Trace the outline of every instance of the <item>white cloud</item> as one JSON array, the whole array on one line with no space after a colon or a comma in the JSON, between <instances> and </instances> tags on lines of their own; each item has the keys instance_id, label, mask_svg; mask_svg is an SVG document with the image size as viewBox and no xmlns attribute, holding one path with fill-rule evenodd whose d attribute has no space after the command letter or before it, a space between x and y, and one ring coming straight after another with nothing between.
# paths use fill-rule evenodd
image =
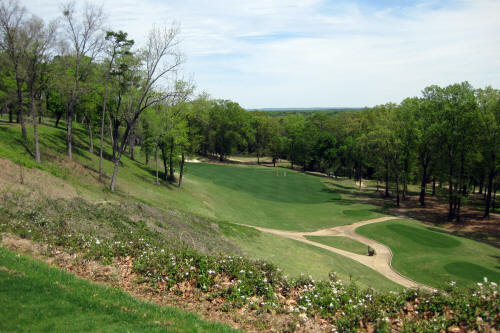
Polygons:
<instances>
[{"instance_id":1,"label":"white cloud","mask_svg":"<svg viewBox=\"0 0 500 333\"><path fill-rule=\"evenodd\" d=\"M178 21L181 25L184 49L187 56L186 70L193 74L200 90L207 90L215 97L232 99L247 107L365 106L392 101L398 102L405 97L416 95L426 86L432 84L444 85L465 80L478 87L489 84L500 88L500 22L495 15L500 12L500 2L493 0L449 1L445 7L436 1L421 2L416 5L374 8L362 3L313 0L265 0L243 1L147 0L139 2L130 0L103 0L110 28L125 30L140 44L153 23ZM44 18L54 17L59 12L57 2L49 3L33 0L23 2L29 10Z\"/></svg>"}]
</instances>

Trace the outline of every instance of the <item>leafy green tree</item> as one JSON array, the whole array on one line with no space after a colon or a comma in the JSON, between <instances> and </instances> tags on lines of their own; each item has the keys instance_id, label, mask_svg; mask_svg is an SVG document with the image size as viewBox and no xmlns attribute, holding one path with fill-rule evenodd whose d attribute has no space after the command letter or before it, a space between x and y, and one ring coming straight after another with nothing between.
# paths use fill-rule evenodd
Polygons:
<instances>
[{"instance_id":1,"label":"leafy green tree","mask_svg":"<svg viewBox=\"0 0 500 333\"><path fill-rule=\"evenodd\" d=\"M500 91L489 86L484 89L477 90L477 97L479 106L478 110L479 118L479 133L481 133L480 139L480 149L483 158L487 176L487 193L485 202L484 217L490 217L490 208L492 200L492 192L494 189L494 178L498 175L500 168L500 162L497 157L500 155Z\"/></svg>"},{"instance_id":2,"label":"leafy green tree","mask_svg":"<svg viewBox=\"0 0 500 333\"><path fill-rule=\"evenodd\" d=\"M166 77L175 75L183 60L182 54L177 50L179 29L175 26L161 29L155 28L150 31L146 46L141 52L141 66L136 68L136 75L133 76L140 78L137 82L132 81L127 96L127 100L124 115L126 122L126 127L114 163L114 169L110 187L111 191L114 191L119 164L122 155L130 133L133 129L141 113L149 107L161 103L170 97L176 95L178 86L176 85L165 91L155 91L155 87L159 90L158 82Z\"/></svg>"},{"instance_id":3,"label":"leafy green tree","mask_svg":"<svg viewBox=\"0 0 500 333\"><path fill-rule=\"evenodd\" d=\"M414 111L415 116L414 118L415 128L416 150L418 162L421 174L421 182L419 200L421 206L425 206L426 186L429 180L430 169L432 165L437 163L437 158L439 150L439 141L440 137L439 130L438 115L443 112L444 100L442 89L436 85L427 87L423 91L423 97L420 101L414 100L408 103L409 108Z\"/></svg>"},{"instance_id":4,"label":"leafy green tree","mask_svg":"<svg viewBox=\"0 0 500 333\"><path fill-rule=\"evenodd\" d=\"M41 91L44 87L45 82L41 78L46 75L48 58L48 54L55 40L56 26L54 22L46 26L44 22L39 18L33 16L26 24L25 31L25 36L27 39L26 49L24 50L24 54L26 70L26 75L25 79L28 87L30 98L30 108L33 120L34 139L35 151L35 159L37 163L41 163L39 144L37 110L36 100Z\"/></svg>"},{"instance_id":5,"label":"leafy green tree","mask_svg":"<svg viewBox=\"0 0 500 333\"><path fill-rule=\"evenodd\" d=\"M133 45L135 41L127 39L128 35L127 33L120 30L119 32L107 31L106 33L104 49L107 56L105 60L105 73L104 90L102 104L102 108L100 132L99 168L99 181L102 181L102 170L103 150L104 132L106 113L109 79L113 71L121 70L116 68L116 58L122 55L130 55L130 49Z\"/></svg>"},{"instance_id":6,"label":"leafy green tree","mask_svg":"<svg viewBox=\"0 0 500 333\"><path fill-rule=\"evenodd\" d=\"M210 150L218 155L220 161L223 161L226 156L231 154L234 152L238 145L244 145L243 124L246 119L245 114L246 111L240 107L237 103L226 100L218 100L213 102L209 110L209 134Z\"/></svg>"},{"instance_id":7,"label":"leafy green tree","mask_svg":"<svg viewBox=\"0 0 500 333\"><path fill-rule=\"evenodd\" d=\"M67 150L68 158L72 160L72 125L75 114L75 108L82 92L80 85L84 81L91 71L91 66L100 52L103 44L103 38L101 30L103 23L104 15L101 7L93 6L90 2L85 5L84 12L79 20L75 15L75 2L68 2L63 5L63 14L66 38L69 42L71 49L72 61L66 65L71 67L72 76L71 93L68 103L67 116Z\"/></svg>"},{"instance_id":8,"label":"leafy green tree","mask_svg":"<svg viewBox=\"0 0 500 333\"><path fill-rule=\"evenodd\" d=\"M477 102L475 96L475 90L467 81L459 84L455 84L445 87L442 91L444 102L444 106L438 116L438 120L440 138L439 139L442 144L442 162L441 167L447 169L449 206L448 217L449 222L455 218L457 222L460 222L460 212L462 201L462 197L465 195L467 186L466 177L467 169L473 157L474 151L475 140L478 129L478 125Z\"/></svg>"},{"instance_id":9,"label":"leafy green tree","mask_svg":"<svg viewBox=\"0 0 500 333\"><path fill-rule=\"evenodd\" d=\"M29 42L24 27L26 23L26 9L20 5L17 0L5 0L0 5L0 48L8 57L8 64L11 68L15 78L17 99L18 119L21 125L22 137L27 140L26 128L24 118L24 99L23 94L25 87L26 68L25 67L25 51Z\"/></svg>"},{"instance_id":10,"label":"leafy green tree","mask_svg":"<svg viewBox=\"0 0 500 333\"><path fill-rule=\"evenodd\" d=\"M255 146L255 150L257 154L257 163L260 164L260 157L265 155L268 150L270 146L273 134L273 125L266 115L262 113L253 113L252 126L254 130L255 135L254 136Z\"/></svg>"}]
</instances>

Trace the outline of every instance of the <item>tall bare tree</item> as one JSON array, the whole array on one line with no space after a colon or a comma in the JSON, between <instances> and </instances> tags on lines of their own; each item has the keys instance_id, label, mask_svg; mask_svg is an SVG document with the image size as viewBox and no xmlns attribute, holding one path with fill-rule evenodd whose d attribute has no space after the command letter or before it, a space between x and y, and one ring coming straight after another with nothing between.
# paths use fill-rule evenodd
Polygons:
<instances>
[{"instance_id":1,"label":"tall bare tree","mask_svg":"<svg viewBox=\"0 0 500 333\"><path fill-rule=\"evenodd\" d=\"M63 4L62 9L65 25L66 36L70 42L71 46L71 53L74 58L73 67L73 79L71 92L67 112L67 150L68 158L72 159L72 124L75 112L75 108L81 93L80 88L80 84L88 74L91 65L101 51L104 39L102 32L102 28L104 17L102 7L97 7L88 2L86 4L83 12L80 18L75 17L76 7L74 1Z\"/></svg>"},{"instance_id":2,"label":"tall bare tree","mask_svg":"<svg viewBox=\"0 0 500 333\"><path fill-rule=\"evenodd\" d=\"M127 39L127 33L122 31L117 32L107 31L105 40L107 41L106 53L108 54L107 65L104 88L102 112L101 117L100 142L99 172L99 181L102 181L102 170L103 150L104 130L107 99L109 78L112 73L116 57L122 54L129 54L134 41Z\"/></svg>"},{"instance_id":3,"label":"tall bare tree","mask_svg":"<svg viewBox=\"0 0 500 333\"><path fill-rule=\"evenodd\" d=\"M46 26L43 20L34 15L26 24L26 35L28 43L24 52L26 63L26 80L30 96L30 108L33 120L33 124L35 148L35 159L37 163L41 163L40 156L38 133L37 111L36 97L43 88L43 82L41 79L46 69L46 63L48 54L55 38L56 28L55 21Z\"/></svg>"},{"instance_id":4,"label":"tall bare tree","mask_svg":"<svg viewBox=\"0 0 500 333\"><path fill-rule=\"evenodd\" d=\"M140 114L146 109L151 106L162 102L171 97L176 95L176 85L171 85L170 88L160 84L163 79L168 86L168 80L175 80L177 71L183 62L183 56L178 48L179 42L179 28L175 24L169 27L165 26L161 28L155 27L149 33L146 46L141 52L142 65L140 69L140 79L137 85L133 87L130 92L128 98L126 114L126 129L121 141L114 163L114 169L110 187L111 191L115 189L117 173L121 157L125 148L130 132L133 128Z\"/></svg>"},{"instance_id":5,"label":"tall bare tree","mask_svg":"<svg viewBox=\"0 0 500 333\"><path fill-rule=\"evenodd\" d=\"M7 54L15 76L17 97L18 119L21 125L23 139L27 138L26 128L24 120L23 91L23 87L25 80L23 61L23 55L26 48L27 40L23 26L25 22L26 9L20 5L18 0L6 0L1 2L0 9L0 49Z\"/></svg>"}]
</instances>

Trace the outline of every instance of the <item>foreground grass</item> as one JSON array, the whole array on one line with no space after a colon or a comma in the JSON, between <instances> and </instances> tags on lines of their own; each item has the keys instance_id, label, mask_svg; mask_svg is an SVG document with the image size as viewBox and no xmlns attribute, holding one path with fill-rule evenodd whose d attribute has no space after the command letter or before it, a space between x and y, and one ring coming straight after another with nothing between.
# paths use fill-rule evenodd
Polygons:
<instances>
[{"instance_id":1,"label":"foreground grass","mask_svg":"<svg viewBox=\"0 0 500 333\"><path fill-rule=\"evenodd\" d=\"M351 239L347 237L337 236L327 237L329 236L306 236L305 238L310 240L316 242L347 251L363 255L367 255L368 251L367 246L355 240Z\"/></svg>"},{"instance_id":2,"label":"foreground grass","mask_svg":"<svg viewBox=\"0 0 500 333\"><path fill-rule=\"evenodd\" d=\"M118 290L82 280L60 270L0 247L0 308L0 331L5 332L33 331L44 332L86 332L90 331L111 332L233 332L227 325L202 320L196 315L168 307L140 301Z\"/></svg>"},{"instance_id":3,"label":"foreground grass","mask_svg":"<svg viewBox=\"0 0 500 333\"><path fill-rule=\"evenodd\" d=\"M378 241L390 247L394 255L392 266L402 274L412 278L419 282L436 287L441 287L445 281L456 281L458 285L469 285L481 280L486 277L491 281L500 282L500 267L499 262L500 250L494 247L465 238L449 235L438 229L428 227L413 220L395 220L360 227L355 232Z\"/></svg>"}]
</instances>

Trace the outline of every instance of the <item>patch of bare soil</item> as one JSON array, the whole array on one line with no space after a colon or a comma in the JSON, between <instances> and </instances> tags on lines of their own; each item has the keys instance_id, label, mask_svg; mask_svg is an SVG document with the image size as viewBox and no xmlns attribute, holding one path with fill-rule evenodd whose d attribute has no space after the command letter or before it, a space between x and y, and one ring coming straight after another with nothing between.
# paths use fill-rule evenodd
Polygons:
<instances>
[{"instance_id":1,"label":"patch of bare soil","mask_svg":"<svg viewBox=\"0 0 500 333\"><path fill-rule=\"evenodd\" d=\"M197 313L207 320L223 322L236 329L241 329L248 332L260 332L264 331L275 332L293 331L298 332L327 332L332 330L332 325L320 318L309 318L303 314L299 315L287 313L281 314L270 312L259 313L258 309L252 309L247 306L240 309L224 311L225 299L217 298L209 300L191 284L186 282L179 284L168 290L160 284L158 288L154 288L146 283L140 283L139 276L134 273L132 268L133 263L130 257L116 259L112 265L104 265L98 262L86 259L78 254L69 254L58 248L36 243L30 240L17 237L7 233L2 233L2 246L21 253L30 255L49 264L54 265L81 278L119 288L138 298L154 302L160 305L166 305ZM221 286L226 282L220 281Z\"/></svg>"},{"instance_id":2,"label":"patch of bare soil","mask_svg":"<svg viewBox=\"0 0 500 333\"><path fill-rule=\"evenodd\" d=\"M35 195L56 199L62 198L67 199L76 198L78 194L75 188L59 178L41 170L35 169L29 169L22 167L7 159L0 158L0 168L3 172L0 172L0 191L3 190L15 191L28 189Z\"/></svg>"}]
</instances>

